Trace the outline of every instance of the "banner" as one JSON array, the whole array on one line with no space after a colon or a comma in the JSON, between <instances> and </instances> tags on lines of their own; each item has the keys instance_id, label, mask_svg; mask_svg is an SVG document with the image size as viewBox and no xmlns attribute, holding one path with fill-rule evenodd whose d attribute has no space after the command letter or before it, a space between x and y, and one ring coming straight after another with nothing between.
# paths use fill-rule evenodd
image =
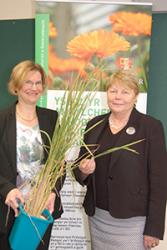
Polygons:
<instances>
[{"instance_id":1,"label":"banner","mask_svg":"<svg viewBox=\"0 0 167 250\"><path fill-rule=\"evenodd\" d=\"M85 79L88 73L93 72L100 83L99 88L95 95L93 100L89 104L83 115L81 122L82 124L81 133L82 135L87 121L95 116L108 112L105 88L108 80L114 71L121 68L124 69L134 68L138 74L139 78L140 93L136 107L141 112L146 113L147 101L147 94L149 71L149 55L152 17L151 14L152 4L126 3L119 3L91 1L36 1L36 62L40 63L45 69L48 74L48 88L47 92L40 100L39 105L59 111L65 88L71 83L74 76L78 74ZM50 242L50 250L61 249L74 249L91 250L89 230L87 219L82 207L82 203L85 193L85 188L81 188L73 179L71 176L67 176L65 183L61 192L62 200L64 211L62 218L55 221ZM68 161L71 161L78 153L78 149L74 148L70 152Z\"/></svg>"}]
</instances>

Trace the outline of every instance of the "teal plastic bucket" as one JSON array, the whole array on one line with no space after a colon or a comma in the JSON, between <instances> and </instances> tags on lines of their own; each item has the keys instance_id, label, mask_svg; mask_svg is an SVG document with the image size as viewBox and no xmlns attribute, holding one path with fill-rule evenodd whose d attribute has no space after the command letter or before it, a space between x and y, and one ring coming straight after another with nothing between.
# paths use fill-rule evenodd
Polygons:
<instances>
[{"instance_id":1,"label":"teal plastic bucket","mask_svg":"<svg viewBox=\"0 0 167 250\"><path fill-rule=\"evenodd\" d=\"M20 211L18 217L16 217L15 221L10 234L9 239L10 246L12 250L36 250L43 236L49 225L49 224L53 223L53 218L48 210L44 210L42 214L46 219L39 218L32 216L28 216L26 212L24 210L22 206L19 206Z\"/></svg>"}]
</instances>

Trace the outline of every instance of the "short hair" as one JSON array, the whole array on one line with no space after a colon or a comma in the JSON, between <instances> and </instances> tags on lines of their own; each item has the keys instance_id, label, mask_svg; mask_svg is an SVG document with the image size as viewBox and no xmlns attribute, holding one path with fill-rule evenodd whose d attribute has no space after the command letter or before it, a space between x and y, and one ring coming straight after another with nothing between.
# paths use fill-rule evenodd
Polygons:
<instances>
[{"instance_id":1,"label":"short hair","mask_svg":"<svg viewBox=\"0 0 167 250\"><path fill-rule=\"evenodd\" d=\"M8 88L9 92L13 95L17 95L17 89L19 89L21 88L26 77L29 72L33 71L37 71L41 74L43 90L45 90L45 89L47 85L47 77L45 72L41 65L34 62L30 60L26 60L21 62L16 65L15 66L12 71L9 82L8 83Z\"/></svg>"},{"instance_id":2,"label":"short hair","mask_svg":"<svg viewBox=\"0 0 167 250\"><path fill-rule=\"evenodd\" d=\"M113 73L111 77L110 76L109 81L107 85L107 91L113 84L118 83L124 85L130 88L131 89L133 89L136 95L138 95L140 91L138 83L138 79L137 75L135 71L131 69L127 70L119 70Z\"/></svg>"}]
</instances>

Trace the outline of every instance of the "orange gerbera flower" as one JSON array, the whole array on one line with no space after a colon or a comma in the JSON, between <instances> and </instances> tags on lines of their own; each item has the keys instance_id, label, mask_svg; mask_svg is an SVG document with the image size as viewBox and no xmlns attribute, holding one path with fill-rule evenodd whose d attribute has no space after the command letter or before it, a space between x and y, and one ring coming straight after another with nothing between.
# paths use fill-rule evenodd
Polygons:
<instances>
[{"instance_id":1,"label":"orange gerbera flower","mask_svg":"<svg viewBox=\"0 0 167 250\"><path fill-rule=\"evenodd\" d=\"M77 36L67 44L67 51L72 55L76 57L84 59L89 60L91 59L93 55L95 55L100 58L104 58L105 57L110 56L119 51L125 51L129 49L130 45L128 41L118 35L118 34L101 29L101 30L85 33L78 36Z\"/></svg>"},{"instance_id":2,"label":"orange gerbera flower","mask_svg":"<svg viewBox=\"0 0 167 250\"><path fill-rule=\"evenodd\" d=\"M152 18L150 15L143 13L122 12L117 12L113 14L109 17L109 19L112 23L112 27L113 31L122 33L125 35L135 36L144 35L150 36L151 34L151 28Z\"/></svg>"},{"instance_id":3,"label":"orange gerbera flower","mask_svg":"<svg viewBox=\"0 0 167 250\"><path fill-rule=\"evenodd\" d=\"M48 51L48 59L49 57L48 65L50 70L55 74L61 74L72 71L77 71L81 74L79 75L85 75L85 71L84 70L86 63L85 61L77 60L79 59L73 58L65 59L58 57L54 51L53 46L49 44Z\"/></svg>"},{"instance_id":4,"label":"orange gerbera flower","mask_svg":"<svg viewBox=\"0 0 167 250\"><path fill-rule=\"evenodd\" d=\"M57 31L55 27L53 22L51 20L49 23L49 37L51 38L55 38L57 35Z\"/></svg>"}]
</instances>

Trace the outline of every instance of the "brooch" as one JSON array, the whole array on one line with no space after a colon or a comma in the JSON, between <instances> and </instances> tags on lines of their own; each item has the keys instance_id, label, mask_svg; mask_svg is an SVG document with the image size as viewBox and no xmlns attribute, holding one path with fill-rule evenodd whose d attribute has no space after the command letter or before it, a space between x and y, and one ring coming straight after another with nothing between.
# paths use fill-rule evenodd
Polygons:
<instances>
[{"instance_id":1,"label":"brooch","mask_svg":"<svg viewBox=\"0 0 167 250\"><path fill-rule=\"evenodd\" d=\"M136 131L134 127L129 127L126 129L126 133L130 135L136 134L135 133Z\"/></svg>"}]
</instances>

